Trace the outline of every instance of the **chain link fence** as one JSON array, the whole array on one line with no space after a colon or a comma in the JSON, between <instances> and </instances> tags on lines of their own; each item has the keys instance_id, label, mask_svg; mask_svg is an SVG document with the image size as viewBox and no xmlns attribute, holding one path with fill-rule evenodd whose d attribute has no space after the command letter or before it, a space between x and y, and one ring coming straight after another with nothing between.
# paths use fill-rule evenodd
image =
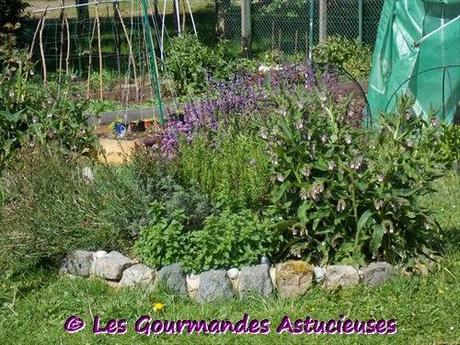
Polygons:
<instances>
[{"instance_id":1,"label":"chain link fence","mask_svg":"<svg viewBox=\"0 0 460 345\"><path fill-rule=\"evenodd\" d=\"M352 39L357 39L372 46L375 41L380 15L384 0L256 0L251 2L252 39L253 51L259 53L275 49L280 50L288 54L305 53L320 41L320 26L325 27L325 32L327 36L337 35ZM239 41L241 34L241 0L220 0L221 9L219 14L222 36L230 40ZM319 6L322 1L325 7Z\"/></svg>"},{"instance_id":2,"label":"chain link fence","mask_svg":"<svg viewBox=\"0 0 460 345\"><path fill-rule=\"evenodd\" d=\"M148 100L152 94L149 76L149 50L146 41L146 23L150 26L158 55L161 59L159 46L167 47L168 39L180 32L195 32L206 45L212 46L221 38L229 39L240 50L242 27L242 0L79 0L31 0L31 19L25 24L24 39L38 67L48 80L77 80L84 85L82 90L88 98L119 100L125 103L136 101L140 102ZM278 50L288 54L307 54L320 40L321 26L326 36L339 35L374 45L383 0L252 0L250 8L252 39L252 49L255 54ZM179 6L178 14L174 9L175 3ZM147 11L143 11L143 4L147 5Z\"/></svg>"}]
</instances>

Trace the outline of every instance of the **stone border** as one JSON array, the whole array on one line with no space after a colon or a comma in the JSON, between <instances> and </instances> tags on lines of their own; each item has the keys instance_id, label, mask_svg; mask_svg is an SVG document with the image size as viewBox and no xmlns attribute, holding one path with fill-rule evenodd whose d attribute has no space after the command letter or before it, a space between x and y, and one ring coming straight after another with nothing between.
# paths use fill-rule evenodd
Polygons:
<instances>
[{"instance_id":1,"label":"stone border","mask_svg":"<svg viewBox=\"0 0 460 345\"><path fill-rule=\"evenodd\" d=\"M396 269L386 262L375 262L359 269L344 265L333 265L322 267L315 267L304 261L297 261L293 260L270 266L265 257L259 265L234 268L227 270L210 270L196 275L192 274L186 275L180 264L167 265L158 271L125 256L115 251L108 253L104 251L92 252L77 249L66 257L60 271L67 274L84 277L96 276L106 281L113 287L124 287L141 286L153 289L159 284L164 284L173 294L185 297L189 297L199 303L208 303L220 299L229 299L235 297L242 297L253 294L267 297L275 291L283 298L295 298L305 294L314 282L329 290L355 286L361 283L373 287L380 285L396 274Z\"/></svg>"}]
</instances>

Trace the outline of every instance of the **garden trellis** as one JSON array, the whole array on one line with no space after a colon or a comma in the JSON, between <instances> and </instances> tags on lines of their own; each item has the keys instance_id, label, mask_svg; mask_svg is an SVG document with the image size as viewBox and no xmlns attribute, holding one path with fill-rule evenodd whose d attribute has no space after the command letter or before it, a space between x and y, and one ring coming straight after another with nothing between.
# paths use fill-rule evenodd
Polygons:
<instances>
[{"instance_id":1,"label":"garden trellis","mask_svg":"<svg viewBox=\"0 0 460 345\"><path fill-rule=\"evenodd\" d=\"M146 0L90 0L85 3L67 4L62 1L54 3L43 9L35 10L37 18L33 28L29 25L30 57L34 58L41 70L45 84L57 81L57 87L61 87L62 82L80 83L87 99L96 99L121 102L127 107L132 103L145 103L153 99L161 122L163 118L162 98L160 92L162 87L158 70L164 70L164 65L156 60L165 60L164 47L172 29L178 33L190 30L196 34L196 24L193 15L193 7L189 0L160 0L155 2ZM171 102L175 103L174 90L169 91Z\"/></svg>"}]
</instances>

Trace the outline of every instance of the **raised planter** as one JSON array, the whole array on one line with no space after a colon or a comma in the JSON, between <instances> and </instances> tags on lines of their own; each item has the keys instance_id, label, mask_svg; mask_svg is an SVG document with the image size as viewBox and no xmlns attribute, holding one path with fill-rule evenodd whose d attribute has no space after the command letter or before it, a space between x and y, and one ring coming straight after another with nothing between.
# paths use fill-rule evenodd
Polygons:
<instances>
[{"instance_id":1,"label":"raised planter","mask_svg":"<svg viewBox=\"0 0 460 345\"><path fill-rule=\"evenodd\" d=\"M99 141L102 147L102 152L99 158L102 162L116 165L123 164L130 161L133 153L138 144L138 140L128 140L116 139L100 138Z\"/></svg>"}]
</instances>

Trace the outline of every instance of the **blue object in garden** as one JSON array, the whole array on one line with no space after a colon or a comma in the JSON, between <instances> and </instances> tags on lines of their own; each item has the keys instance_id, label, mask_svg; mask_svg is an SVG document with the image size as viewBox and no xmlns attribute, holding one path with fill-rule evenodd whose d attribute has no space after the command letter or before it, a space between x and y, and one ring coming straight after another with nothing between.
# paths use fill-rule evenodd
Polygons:
<instances>
[{"instance_id":1,"label":"blue object in garden","mask_svg":"<svg viewBox=\"0 0 460 345\"><path fill-rule=\"evenodd\" d=\"M122 138L126 135L127 131L127 128L125 124L121 123L116 123L114 128L114 132L117 137Z\"/></svg>"}]
</instances>

